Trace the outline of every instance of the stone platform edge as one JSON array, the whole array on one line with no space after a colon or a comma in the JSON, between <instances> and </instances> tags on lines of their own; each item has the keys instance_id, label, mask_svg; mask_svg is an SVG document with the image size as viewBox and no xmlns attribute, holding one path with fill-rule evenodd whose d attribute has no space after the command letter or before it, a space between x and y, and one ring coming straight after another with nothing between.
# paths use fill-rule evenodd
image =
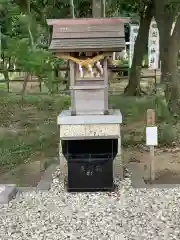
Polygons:
<instances>
[{"instance_id":1,"label":"stone platform edge","mask_svg":"<svg viewBox=\"0 0 180 240\"><path fill-rule=\"evenodd\" d=\"M7 204L16 196L17 190L16 185L14 184L0 184L0 188L1 186L6 188L0 192L0 204Z\"/></svg>"},{"instance_id":2,"label":"stone platform edge","mask_svg":"<svg viewBox=\"0 0 180 240\"><path fill-rule=\"evenodd\" d=\"M40 191L48 191L50 190L53 179L53 174L56 170L59 165L59 163L55 164L54 164L48 167L42 175L41 179L38 184L37 187L18 187L14 184L7 184L8 188L7 189L4 193L2 197L0 192L0 204L8 204L12 199L16 197L17 198L19 197L21 193L25 192ZM2 186L6 186L5 184Z\"/></svg>"},{"instance_id":3,"label":"stone platform edge","mask_svg":"<svg viewBox=\"0 0 180 240\"><path fill-rule=\"evenodd\" d=\"M69 110L65 110L60 113L57 119L57 124L60 125L80 125L99 124L121 124L122 122L122 115L119 109L110 109L109 111L109 115L89 115L75 116L71 116L71 111Z\"/></svg>"},{"instance_id":4,"label":"stone platform edge","mask_svg":"<svg viewBox=\"0 0 180 240\"><path fill-rule=\"evenodd\" d=\"M142 175L141 176L141 171L139 167L138 167L136 163L129 163L127 167L130 173L131 173L131 177L132 185L134 188L144 188L148 189L157 188L161 189L164 188L166 189L171 188L175 188L180 187L180 184L147 184L145 183Z\"/></svg>"},{"instance_id":5,"label":"stone platform edge","mask_svg":"<svg viewBox=\"0 0 180 240\"><path fill-rule=\"evenodd\" d=\"M53 173L57 170L56 169L59 165L59 163L55 164L54 164L48 167L42 175L41 179L36 187L17 187L18 191L18 193L26 192L31 191L48 191L51 187L51 186L53 179L53 175L52 177Z\"/></svg>"}]
</instances>

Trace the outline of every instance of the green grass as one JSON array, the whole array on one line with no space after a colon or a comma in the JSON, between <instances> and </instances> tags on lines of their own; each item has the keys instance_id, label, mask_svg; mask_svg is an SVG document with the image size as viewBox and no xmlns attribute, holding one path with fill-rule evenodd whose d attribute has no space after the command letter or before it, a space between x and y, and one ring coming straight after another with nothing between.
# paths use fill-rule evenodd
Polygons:
<instances>
[{"instance_id":1,"label":"green grass","mask_svg":"<svg viewBox=\"0 0 180 240\"><path fill-rule=\"evenodd\" d=\"M116 108L121 110L123 118L122 137L122 145L126 147L145 144L145 135L146 119L146 115L147 109L155 109L156 113L156 123L158 127L159 146L170 146L175 143L179 145L180 139L180 124L173 118L169 112L165 101L163 97L157 96L148 96L139 98L137 97L112 96L111 96L110 99L110 103L112 108Z\"/></svg>"},{"instance_id":2,"label":"green grass","mask_svg":"<svg viewBox=\"0 0 180 240\"><path fill-rule=\"evenodd\" d=\"M0 81L0 89L7 89L7 84L5 83L1 83Z\"/></svg>"},{"instance_id":3,"label":"green grass","mask_svg":"<svg viewBox=\"0 0 180 240\"><path fill-rule=\"evenodd\" d=\"M1 170L14 167L22 163L34 161L37 157L45 159L49 157L57 157L58 153L59 132L57 125L57 116L63 109L67 109L70 104L70 98L66 96L52 96L48 95L44 96L26 96L23 102L20 96L5 93L0 91L0 164ZM173 120L168 111L166 104L162 98L158 97L142 97L142 98L118 96L111 96L109 100L111 107L120 109L123 117L123 128L122 126L123 139L122 144L125 146L140 144L145 144L144 134L145 130L145 123L146 111L148 108L152 108L156 109L158 119L157 123L159 127L160 144L172 144L173 141L178 141L179 132L179 128L177 124L173 124Z\"/></svg>"},{"instance_id":4,"label":"green grass","mask_svg":"<svg viewBox=\"0 0 180 240\"><path fill-rule=\"evenodd\" d=\"M1 94L0 98L0 164L1 168L5 167L11 168L18 164L30 161L37 155L42 155L45 157L53 157L57 156L58 138L58 133L56 121L57 115L61 112L63 108L67 108L70 102L68 97L36 96L27 96L23 102L20 97L13 95Z\"/></svg>"}]
</instances>

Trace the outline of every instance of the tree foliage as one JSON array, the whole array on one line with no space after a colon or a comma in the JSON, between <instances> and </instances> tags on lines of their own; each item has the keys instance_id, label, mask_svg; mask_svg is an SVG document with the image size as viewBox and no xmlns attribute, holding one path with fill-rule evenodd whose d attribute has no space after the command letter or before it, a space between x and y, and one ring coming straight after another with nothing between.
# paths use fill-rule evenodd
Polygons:
<instances>
[{"instance_id":1,"label":"tree foliage","mask_svg":"<svg viewBox=\"0 0 180 240\"><path fill-rule=\"evenodd\" d=\"M71 1L63 0L0 0L0 9L1 43L1 62L0 69L6 78L8 77L8 68L19 68L24 72L38 76L40 78L45 75L44 69L50 69L54 66L60 64L59 60L48 51L48 47L50 40L52 30L47 26L46 19L57 18L72 18ZM83 18L92 16L92 0L74 0L74 13L75 17ZM107 16L118 16L120 8L120 0L110 0L106 1ZM52 74L46 77L52 81Z\"/></svg>"},{"instance_id":2,"label":"tree foliage","mask_svg":"<svg viewBox=\"0 0 180 240\"><path fill-rule=\"evenodd\" d=\"M74 16L80 18L92 17L92 0L74 0L72 6L72 1L68 0L0 0L1 51L0 71L8 79L8 68L20 68L25 72L36 75L40 79L46 75L48 87L55 77L43 70L50 68L62 63L52 54L48 50L52 29L47 26L46 19L51 18L72 18L72 9L74 12ZM154 16L158 25L160 36L160 56L162 64L162 79L166 78L167 74L171 75L168 81L173 85L170 97L171 103L173 99L172 96L176 96L176 100L180 94L177 78L173 73L177 70L177 63L178 53L180 46L180 18L179 12L180 8L180 0L106 0L106 17L113 17L121 16L126 17L131 17L132 21L140 22L140 28L135 46L136 47L130 75L129 83L125 91L132 95L140 93L140 76L141 60L146 50L150 19ZM173 35L171 32L173 22L175 22L175 26ZM174 60L174 65L172 65L172 57Z\"/></svg>"}]
</instances>

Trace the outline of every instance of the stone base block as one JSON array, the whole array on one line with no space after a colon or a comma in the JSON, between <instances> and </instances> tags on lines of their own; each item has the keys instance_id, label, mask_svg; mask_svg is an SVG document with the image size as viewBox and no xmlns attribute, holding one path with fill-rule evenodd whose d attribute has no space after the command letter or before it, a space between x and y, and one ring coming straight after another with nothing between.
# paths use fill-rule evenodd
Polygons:
<instances>
[{"instance_id":1,"label":"stone base block","mask_svg":"<svg viewBox=\"0 0 180 240\"><path fill-rule=\"evenodd\" d=\"M113 162L113 173L114 179L120 179L122 180L124 176L123 177L124 173L124 165L122 159L121 154L118 154L115 158Z\"/></svg>"},{"instance_id":2,"label":"stone base block","mask_svg":"<svg viewBox=\"0 0 180 240\"><path fill-rule=\"evenodd\" d=\"M8 204L12 199L13 198L16 196L17 190L16 185L14 184L7 184L3 185L0 185L0 204Z\"/></svg>"},{"instance_id":3,"label":"stone base block","mask_svg":"<svg viewBox=\"0 0 180 240\"><path fill-rule=\"evenodd\" d=\"M92 155L95 153L103 154L107 151L107 155L108 154L115 150L116 153L113 156L117 155L113 162L113 178L123 178L123 164L121 160L121 130L122 116L119 110L114 110L110 109L108 115L93 115L75 116L71 116L71 112L68 110L61 113L58 117L58 124L60 127L60 135L59 154L60 158L61 178L64 179L68 176L68 170L67 161L64 156L76 154L76 150L71 150L68 153L68 144L78 144L74 146L76 146L79 154L84 154L83 149L81 151L82 144L84 147L87 152L85 153ZM86 148L88 140L92 140L89 148ZM103 149L101 148L102 144L105 144ZM96 145L92 143L93 141L98 144ZM83 145L82 140L85 144Z\"/></svg>"},{"instance_id":4,"label":"stone base block","mask_svg":"<svg viewBox=\"0 0 180 240\"><path fill-rule=\"evenodd\" d=\"M60 156L60 172L61 170L60 178L63 180L67 177L68 173L68 167L67 162L63 155L60 153L59 158Z\"/></svg>"}]
</instances>

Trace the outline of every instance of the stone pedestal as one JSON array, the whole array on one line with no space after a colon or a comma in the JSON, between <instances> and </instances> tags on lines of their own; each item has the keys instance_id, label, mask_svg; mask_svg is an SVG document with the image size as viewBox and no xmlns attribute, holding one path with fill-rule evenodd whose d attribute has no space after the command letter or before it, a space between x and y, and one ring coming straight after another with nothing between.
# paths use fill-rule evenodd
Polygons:
<instances>
[{"instance_id":1,"label":"stone pedestal","mask_svg":"<svg viewBox=\"0 0 180 240\"><path fill-rule=\"evenodd\" d=\"M7 204L16 196L17 190L16 185L14 184L6 184L4 185L0 184L0 204Z\"/></svg>"},{"instance_id":2,"label":"stone pedestal","mask_svg":"<svg viewBox=\"0 0 180 240\"><path fill-rule=\"evenodd\" d=\"M121 130L120 125L122 122L122 116L120 110L109 110L109 115L97 115L75 116L71 116L71 110L66 110L61 113L58 117L58 124L60 127L60 139L59 150L60 164L62 176L63 179L67 177L67 162L62 152L61 140L71 140L94 139L118 139L118 149L117 154L113 162L113 177L123 179L123 166L121 156Z\"/></svg>"}]
</instances>

